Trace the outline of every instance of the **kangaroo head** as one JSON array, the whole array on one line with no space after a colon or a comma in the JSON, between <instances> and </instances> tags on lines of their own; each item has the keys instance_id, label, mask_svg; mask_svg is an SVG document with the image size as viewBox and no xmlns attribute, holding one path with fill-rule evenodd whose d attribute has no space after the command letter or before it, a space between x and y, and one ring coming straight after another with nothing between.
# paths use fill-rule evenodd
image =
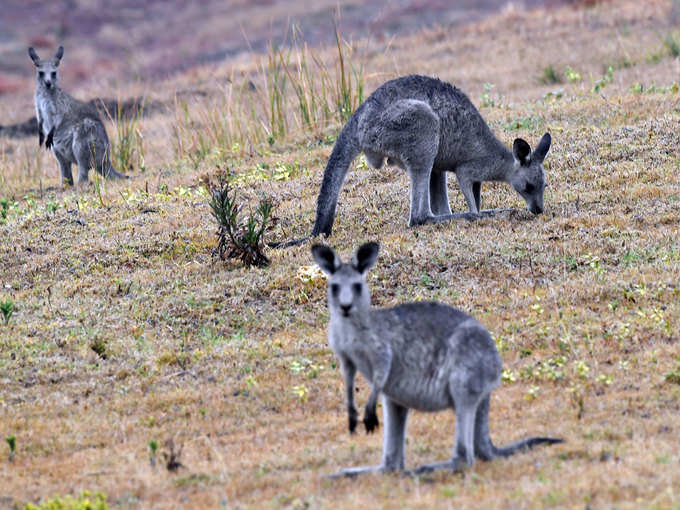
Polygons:
<instances>
[{"instance_id":1,"label":"kangaroo head","mask_svg":"<svg viewBox=\"0 0 680 510\"><path fill-rule=\"evenodd\" d=\"M61 45L52 59L46 60L40 59L33 47L30 47L28 51L29 55L36 67L37 73L37 79L38 87L43 87L49 90L55 88L56 88L58 78L57 69L64 53L64 49Z\"/></svg>"},{"instance_id":2,"label":"kangaroo head","mask_svg":"<svg viewBox=\"0 0 680 510\"><path fill-rule=\"evenodd\" d=\"M343 263L332 248L322 245L314 245L311 250L314 258L318 265L328 276L329 281L328 290L328 301L331 314L337 314L346 318L353 314L360 313L370 308L370 291L366 281L366 273L375 264L380 246L372 241L359 247L354 256L351 264Z\"/></svg>"},{"instance_id":3,"label":"kangaroo head","mask_svg":"<svg viewBox=\"0 0 680 510\"><path fill-rule=\"evenodd\" d=\"M542 164L547 154L551 144L551 137L549 133L545 133L533 153L527 141L520 138L515 139L513 146L513 155L515 160L514 169L509 180L514 189L524 198L530 211L534 214L541 214L545 208L543 198L545 186L545 176Z\"/></svg>"}]
</instances>

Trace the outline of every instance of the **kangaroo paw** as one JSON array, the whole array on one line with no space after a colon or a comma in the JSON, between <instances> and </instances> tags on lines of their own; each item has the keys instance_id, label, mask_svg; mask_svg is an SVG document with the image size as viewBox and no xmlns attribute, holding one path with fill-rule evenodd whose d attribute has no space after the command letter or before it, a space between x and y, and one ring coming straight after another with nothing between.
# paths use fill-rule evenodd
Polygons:
<instances>
[{"instance_id":1,"label":"kangaroo paw","mask_svg":"<svg viewBox=\"0 0 680 510\"><path fill-rule=\"evenodd\" d=\"M371 410L367 409L363 421L367 433L371 433L375 431L379 427L379 423L375 409Z\"/></svg>"},{"instance_id":2,"label":"kangaroo paw","mask_svg":"<svg viewBox=\"0 0 680 510\"><path fill-rule=\"evenodd\" d=\"M48 134L45 140L45 148L47 149L51 149L53 145L53 141L54 129L53 127Z\"/></svg>"},{"instance_id":3,"label":"kangaroo paw","mask_svg":"<svg viewBox=\"0 0 680 510\"><path fill-rule=\"evenodd\" d=\"M441 470L449 470L455 472L463 469L466 465L465 460L459 457L454 457L451 461L439 462L422 465L408 472L409 475L414 476L419 476Z\"/></svg>"},{"instance_id":4,"label":"kangaroo paw","mask_svg":"<svg viewBox=\"0 0 680 510\"><path fill-rule=\"evenodd\" d=\"M356 427L358 423L357 416L357 412L355 411L349 414L348 426L350 434L354 434Z\"/></svg>"}]
</instances>

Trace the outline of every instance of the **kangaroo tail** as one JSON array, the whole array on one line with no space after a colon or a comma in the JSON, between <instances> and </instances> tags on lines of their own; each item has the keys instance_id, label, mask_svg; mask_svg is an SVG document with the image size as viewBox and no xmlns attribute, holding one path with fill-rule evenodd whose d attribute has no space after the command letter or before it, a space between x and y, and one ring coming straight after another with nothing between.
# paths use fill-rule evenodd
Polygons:
<instances>
[{"instance_id":1,"label":"kangaroo tail","mask_svg":"<svg viewBox=\"0 0 680 510\"><path fill-rule=\"evenodd\" d=\"M122 174L115 170L115 169L109 162L108 169L103 173L106 178L117 179L127 179L130 177L129 176Z\"/></svg>"},{"instance_id":2,"label":"kangaroo tail","mask_svg":"<svg viewBox=\"0 0 680 510\"><path fill-rule=\"evenodd\" d=\"M519 440L504 447L497 447L492 444L492 450L495 457L508 457L519 451L523 451L528 450L540 444L555 444L564 442L564 440L559 438L541 437L532 437Z\"/></svg>"},{"instance_id":3,"label":"kangaroo tail","mask_svg":"<svg viewBox=\"0 0 680 510\"><path fill-rule=\"evenodd\" d=\"M358 120L357 116L358 110L347 123L338 137L325 169L320 191L317 200L317 207L315 223L310 237L315 237L321 234L328 236L331 234L339 194L350 165L353 160L360 152L356 138L356 132Z\"/></svg>"},{"instance_id":4,"label":"kangaroo tail","mask_svg":"<svg viewBox=\"0 0 680 510\"><path fill-rule=\"evenodd\" d=\"M311 235L294 240L268 243L269 247L279 249L300 245L322 234L329 236L332 230L339 193L351 163L359 153L358 143L356 137L357 114L361 107L346 124L338 137L326 166L324 173L320 191L317 200L317 206L315 223Z\"/></svg>"},{"instance_id":5,"label":"kangaroo tail","mask_svg":"<svg viewBox=\"0 0 680 510\"><path fill-rule=\"evenodd\" d=\"M302 238L288 241L275 242L267 243L268 247L276 249L281 249L300 245L310 240L311 240L311 236L307 236Z\"/></svg>"}]
</instances>

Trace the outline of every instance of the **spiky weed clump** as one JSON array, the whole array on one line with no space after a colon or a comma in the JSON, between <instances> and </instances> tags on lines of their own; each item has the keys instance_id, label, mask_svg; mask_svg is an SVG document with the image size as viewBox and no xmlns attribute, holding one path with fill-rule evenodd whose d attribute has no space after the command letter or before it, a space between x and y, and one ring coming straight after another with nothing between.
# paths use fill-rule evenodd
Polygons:
<instances>
[{"instance_id":1,"label":"spiky weed clump","mask_svg":"<svg viewBox=\"0 0 680 510\"><path fill-rule=\"evenodd\" d=\"M249 214L247 220L240 220L239 215L242 208L238 203L235 191L231 188L228 177L223 173L219 173L217 183L207 184L211 197L210 205L213 216L218 224L218 230L216 234L218 239L218 245L214 252L221 260L238 258L247 266L265 267L269 265L270 261L263 251L264 247L263 236L270 222L273 205L269 199L263 198L259 203L254 213Z\"/></svg>"}]
</instances>

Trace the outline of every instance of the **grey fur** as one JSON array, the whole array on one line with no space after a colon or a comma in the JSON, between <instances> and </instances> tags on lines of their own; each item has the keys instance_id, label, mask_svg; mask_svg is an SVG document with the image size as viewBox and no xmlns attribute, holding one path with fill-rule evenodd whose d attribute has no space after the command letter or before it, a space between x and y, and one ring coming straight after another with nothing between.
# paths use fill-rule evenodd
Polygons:
<instances>
[{"instance_id":1,"label":"grey fur","mask_svg":"<svg viewBox=\"0 0 680 510\"><path fill-rule=\"evenodd\" d=\"M35 105L38 124L39 146L45 142L45 147L52 150L59 164L62 185L73 185L72 164L78 165L78 184L87 183L89 170L94 167L97 172L106 177L115 178L127 178L113 168L110 158L110 145L105 128L95 107L91 104L79 101L62 90L58 85L58 68L65 49L60 46L54 57L49 60L41 60L33 48L29 48L28 52L36 67L37 88L35 94Z\"/></svg>"},{"instance_id":2,"label":"grey fur","mask_svg":"<svg viewBox=\"0 0 680 510\"><path fill-rule=\"evenodd\" d=\"M312 254L317 263L329 277L328 300L330 313L329 344L339 359L345 382L350 433L356 429L358 415L354 402L354 380L357 369L371 383L371 389L363 420L367 433L378 427L376 411L377 398L382 393L385 427L382 462L379 466L364 466L344 470L337 474L349 476L371 472L403 471L405 466L404 445L409 408L431 412L453 408L456 414L455 444L451 460L421 466L413 472L417 474L443 468L455 470L474 463L475 457L485 460L506 456L542 443L560 443L561 439L542 437L525 438L502 448L494 446L490 439L488 419L490 392L500 384L501 360L494 342L486 328L472 317L450 306L434 302L409 303L386 309L371 308L370 291L366 282L366 273L376 261L378 250L377 243L366 243L358 249L351 264L344 264L331 248L321 245L312 246Z\"/></svg>"},{"instance_id":3,"label":"grey fur","mask_svg":"<svg viewBox=\"0 0 680 510\"><path fill-rule=\"evenodd\" d=\"M481 183L487 181L506 181L524 198L531 213L542 213L545 182L542 164L551 144L550 134L546 133L532 154L528 142L516 138L512 152L496 138L475 107L461 90L437 79L425 76L409 75L389 81L374 91L356 111L341 131L327 164L317 202L316 220L311 236L331 235L338 196L351 162L362 151L372 167L380 168L386 160L406 170L411 181L409 226L445 221L456 218L472 219L481 213ZM452 214L448 200L447 179L448 172L454 172L469 209L468 214Z\"/></svg>"}]
</instances>

